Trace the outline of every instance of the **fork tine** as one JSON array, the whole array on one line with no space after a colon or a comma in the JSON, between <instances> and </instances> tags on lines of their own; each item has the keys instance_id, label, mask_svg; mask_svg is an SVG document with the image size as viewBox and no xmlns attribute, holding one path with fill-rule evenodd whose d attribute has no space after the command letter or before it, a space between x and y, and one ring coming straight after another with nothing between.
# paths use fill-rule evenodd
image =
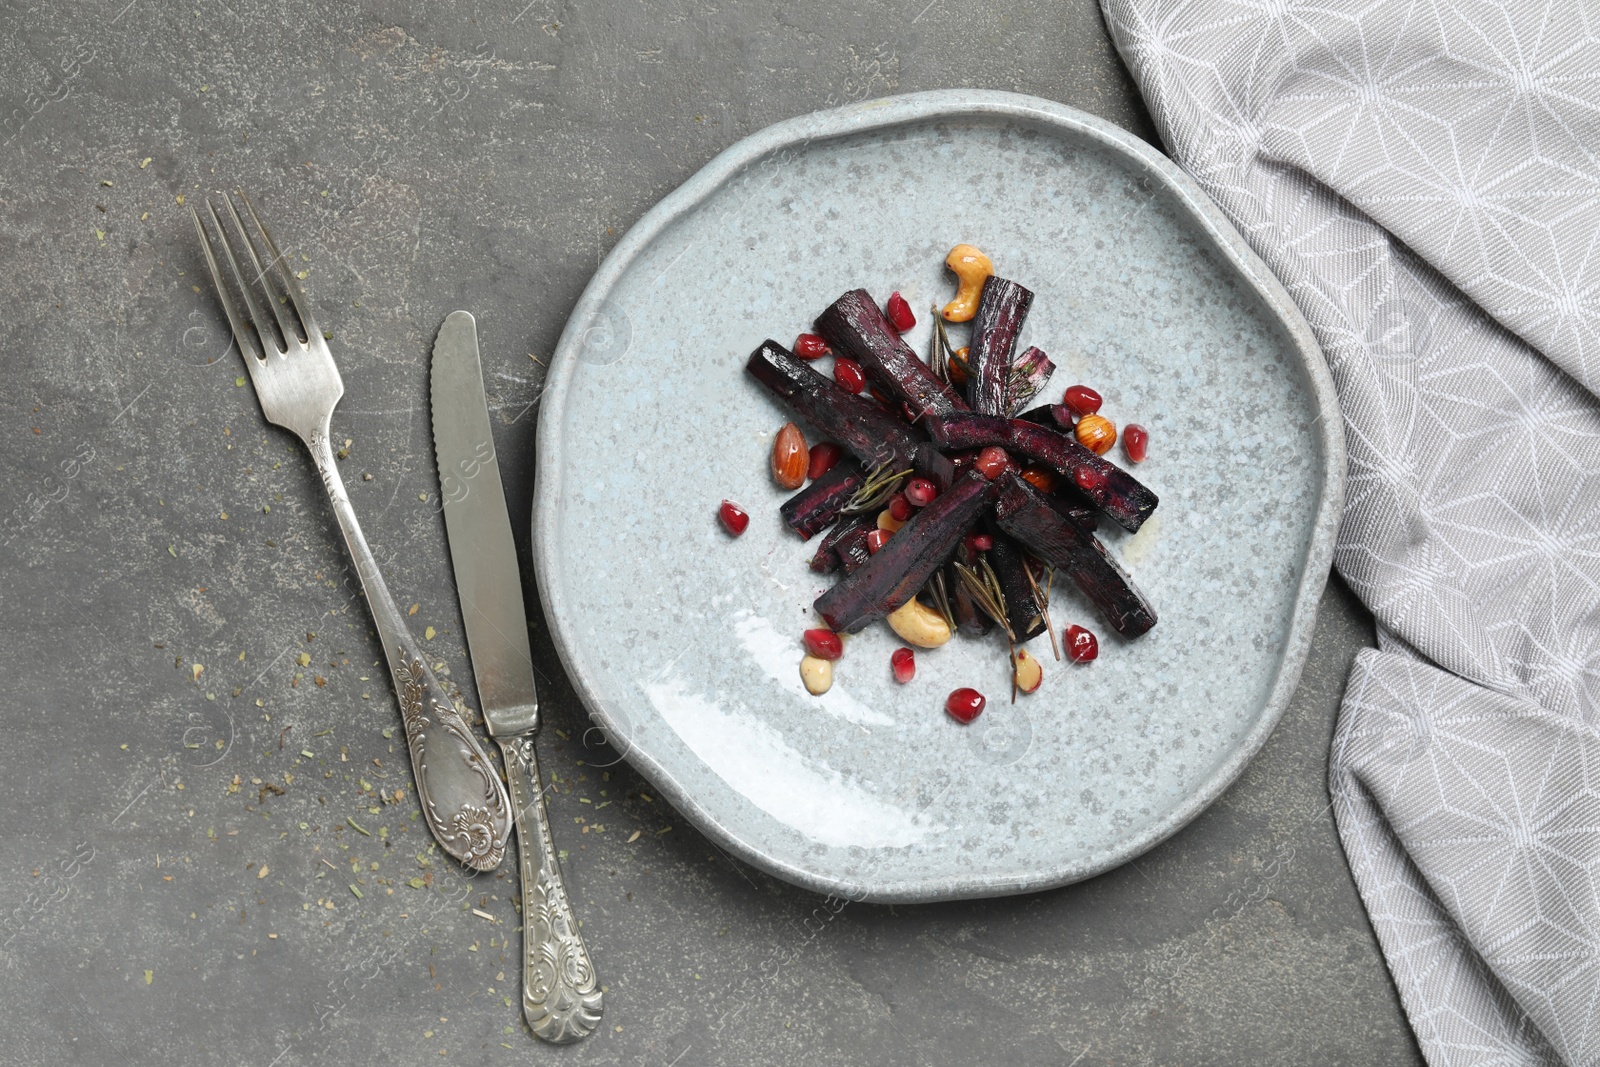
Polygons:
<instances>
[{"instance_id":1,"label":"fork tine","mask_svg":"<svg viewBox=\"0 0 1600 1067\"><path fill-rule=\"evenodd\" d=\"M257 280L264 291L285 342L285 350L295 348L299 343L299 333L289 316L272 282L268 268L263 265L256 249L255 244L233 204L232 197L224 195L224 201L229 213L241 235Z\"/></svg>"},{"instance_id":2,"label":"fork tine","mask_svg":"<svg viewBox=\"0 0 1600 1067\"><path fill-rule=\"evenodd\" d=\"M200 219L197 208L191 205L191 216L199 236L206 261L218 296L229 322L235 340L250 372L254 375L258 362L256 348L250 344L243 321L233 300L228 292L219 263L216 258L212 241ZM221 234L220 223L207 200L208 209Z\"/></svg>"},{"instance_id":3,"label":"fork tine","mask_svg":"<svg viewBox=\"0 0 1600 1067\"><path fill-rule=\"evenodd\" d=\"M305 328L308 340L314 336L320 336L309 308L309 300L290 271L286 268L286 259L278 249L270 233L260 219L251 201L242 189L237 191L265 243L272 260L276 263L282 283L291 303Z\"/></svg>"},{"instance_id":4,"label":"fork tine","mask_svg":"<svg viewBox=\"0 0 1600 1067\"><path fill-rule=\"evenodd\" d=\"M206 206L220 237L222 247L250 314L251 322L259 343L261 358L266 359L270 353L281 353L268 320L260 306L234 251L234 243L229 237L228 232L208 198Z\"/></svg>"}]
</instances>

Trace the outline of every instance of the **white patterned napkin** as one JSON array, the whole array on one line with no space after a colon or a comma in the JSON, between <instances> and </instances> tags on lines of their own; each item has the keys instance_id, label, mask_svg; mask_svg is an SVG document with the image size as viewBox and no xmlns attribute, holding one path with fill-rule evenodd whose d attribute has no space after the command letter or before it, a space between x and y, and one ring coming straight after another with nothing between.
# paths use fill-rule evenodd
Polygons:
<instances>
[{"instance_id":1,"label":"white patterned napkin","mask_svg":"<svg viewBox=\"0 0 1600 1067\"><path fill-rule=\"evenodd\" d=\"M1349 498L1335 565L1377 617L1381 647L1356 661L1331 754L1330 785L1345 849L1407 1011L1431 1064L1588 1063L1600 1060L1600 486L1600 8L1593 1L1102 0L1108 23L1174 159L1202 184L1287 286L1318 335L1342 399L1350 461Z\"/></svg>"}]
</instances>

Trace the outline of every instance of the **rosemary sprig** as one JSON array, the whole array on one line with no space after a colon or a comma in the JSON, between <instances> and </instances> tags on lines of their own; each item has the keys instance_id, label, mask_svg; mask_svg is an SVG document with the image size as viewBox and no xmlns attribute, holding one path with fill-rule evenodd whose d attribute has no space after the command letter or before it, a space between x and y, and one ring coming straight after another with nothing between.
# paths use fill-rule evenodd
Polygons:
<instances>
[{"instance_id":1,"label":"rosemary sprig","mask_svg":"<svg viewBox=\"0 0 1600 1067\"><path fill-rule=\"evenodd\" d=\"M968 567L958 561L954 564L959 578L981 610L1003 629L1008 642L1008 660L1011 666L1011 702L1015 703L1017 695L1017 655L1016 638L1006 612L1004 596L998 577L986 558L982 558L976 567ZM1036 598L1038 592L1035 585Z\"/></svg>"},{"instance_id":2,"label":"rosemary sprig","mask_svg":"<svg viewBox=\"0 0 1600 1067\"><path fill-rule=\"evenodd\" d=\"M896 472L889 471L893 461L888 461L873 468L862 486L852 496L841 510L847 514L879 510L899 489L901 480L912 473L910 469Z\"/></svg>"},{"instance_id":3,"label":"rosemary sprig","mask_svg":"<svg viewBox=\"0 0 1600 1067\"><path fill-rule=\"evenodd\" d=\"M973 374L970 363L956 352L952 350L948 357L951 364L958 367L966 376L967 380L971 381Z\"/></svg>"},{"instance_id":4,"label":"rosemary sprig","mask_svg":"<svg viewBox=\"0 0 1600 1067\"><path fill-rule=\"evenodd\" d=\"M970 567L959 562L954 563L958 578L982 611L1004 630L1010 645L1015 646L1015 635L1006 613L1004 598L998 578L986 559L980 559L976 567Z\"/></svg>"},{"instance_id":5,"label":"rosemary sprig","mask_svg":"<svg viewBox=\"0 0 1600 1067\"><path fill-rule=\"evenodd\" d=\"M1046 564L1046 587L1042 590L1034 577L1031 563L1025 560L1024 567L1036 604L1046 624L1046 629L1049 634L1055 659L1060 662L1061 654L1054 627L1049 612L1049 591L1053 578L1054 567Z\"/></svg>"},{"instance_id":6,"label":"rosemary sprig","mask_svg":"<svg viewBox=\"0 0 1600 1067\"><path fill-rule=\"evenodd\" d=\"M956 625L950 605L942 568L935 572L926 587L952 634L956 631Z\"/></svg>"},{"instance_id":7,"label":"rosemary sprig","mask_svg":"<svg viewBox=\"0 0 1600 1067\"><path fill-rule=\"evenodd\" d=\"M935 370L946 383L950 385L949 366L955 364L970 380L971 370L969 363L958 354L950 343L942 317L935 306L934 315L935 330L933 338L935 362Z\"/></svg>"}]
</instances>

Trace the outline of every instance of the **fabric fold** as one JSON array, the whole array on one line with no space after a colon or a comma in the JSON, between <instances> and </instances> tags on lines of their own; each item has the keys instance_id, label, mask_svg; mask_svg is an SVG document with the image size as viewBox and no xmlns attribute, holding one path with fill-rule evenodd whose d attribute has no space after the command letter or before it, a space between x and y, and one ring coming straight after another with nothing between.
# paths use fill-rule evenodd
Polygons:
<instances>
[{"instance_id":1,"label":"fabric fold","mask_svg":"<svg viewBox=\"0 0 1600 1067\"><path fill-rule=\"evenodd\" d=\"M1584 901L1570 892L1570 880L1600 866L1600 794L1566 787L1590 765L1600 766L1600 743L1591 732L1526 701L1497 694L1404 655L1368 650L1353 669L1329 773L1340 833L1413 1026L1435 1060L1470 1063L1479 1051L1516 1048L1532 1062L1561 1063L1552 1045L1574 1052L1588 1047L1590 1034L1569 1032L1568 1020L1587 1016L1592 994ZM1536 753L1547 773L1522 781L1520 753ZM1552 963L1568 976L1551 982Z\"/></svg>"},{"instance_id":2,"label":"fabric fold","mask_svg":"<svg viewBox=\"0 0 1600 1067\"><path fill-rule=\"evenodd\" d=\"M1408 1017L1431 1063L1561 1063L1528 1012L1509 994L1440 901L1391 826L1386 812L1364 785L1359 764L1366 753L1392 744L1416 755L1408 730L1381 706L1366 720L1389 721L1397 728L1393 735L1380 730L1340 730L1329 769L1339 833ZM1381 653L1367 652L1357 659L1346 698L1347 708L1364 708L1366 687L1373 672L1403 670L1404 658L1389 663Z\"/></svg>"}]
</instances>

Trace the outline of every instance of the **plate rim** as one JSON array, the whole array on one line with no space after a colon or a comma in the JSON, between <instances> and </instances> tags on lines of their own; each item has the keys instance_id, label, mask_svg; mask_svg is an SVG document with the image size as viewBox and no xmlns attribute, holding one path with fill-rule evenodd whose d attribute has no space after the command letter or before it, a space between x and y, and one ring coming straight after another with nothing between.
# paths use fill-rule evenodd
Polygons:
<instances>
[{"instance_id":1,"label":"plate rim","mask_svg":"<svg viewBox=\"0 0 1600 1067\"><path fill-rule=\"evenodd\" d=\"M620 239L590 278L565 325L552 357L540 403L532 516L532 549L535 577L545 618L560 660L591 719L610 737L628 737L594 689L590 673L569 645L561 619L566 605L558 587L548 579L559 563L551 557L562 480L560 420L545 416L563 410L582 341L614 286L641 252L670 226L767 154L808 143L937 119L1009 119L1085 137L1123 156L1175 195L1273 313L1293 343L1318 405L1324 464L1321 490L1279 669L1262 712L1234 750L1185 801L1139 833L1085 859L1040 870L1035 877L994 879L967 875L933 884L927 879L902 879L866 884L805 869L761 850L724 824L667 766L631 744L622 755L709 839L746 862L788 882L831 897L877 903L919 903L1010 895L1059 887L1096 876L1132 860L1176 833L1219 799L1261 749L1289 706L1307 660L1321 597L1330 571L1345 498L1346 460L1342 418L1331 374L1310 326L1284 286L1196 182L1156 148L1106 120L1059 102L1003 91L941 89L868 100L779 121L730 145L647 211Z\"/></svg>"}]
</instances>

